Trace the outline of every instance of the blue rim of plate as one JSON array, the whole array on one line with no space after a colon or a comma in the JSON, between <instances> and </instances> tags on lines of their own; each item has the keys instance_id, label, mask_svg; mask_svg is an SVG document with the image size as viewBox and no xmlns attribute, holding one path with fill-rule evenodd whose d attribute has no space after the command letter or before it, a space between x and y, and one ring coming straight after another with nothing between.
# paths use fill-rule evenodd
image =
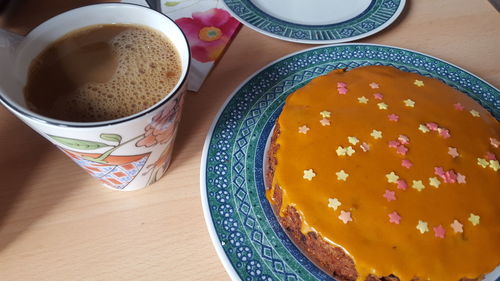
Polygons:
<instances>
[{"instance_id":1,"label":"blue rim of plate","mask_svg":"<svg viewBox=\"0 0 500 281\"><path fill-rule=\"evenodd\" d=\"M257 280L261 281L282 280L334 280L309 261L296 247L282 229L264 195L263 163L266 143L287 96L314 78L340 68L350 69L367 65L389 65L405 71L436 78L470 96L493 114L498 121L500 117L500 91L487 82L469 72L443 60L411 50L388 46L369 44L340 44L309 49L290 55L274 62L258 71L238 88L226 101L212 125L205 142L202 158L200 175L201 195L205 218L215 248L226 269L233 280Z\"/></svg>"},{"instance_id":2,"label":"blue rim of plate","mask_svg":"<svg viewBox=\"0 0 500 281\"><path fill-rule=\"evenodd\" d=\"M392 23L401 13L407 0L372 0L368 8L358 15L348 20L334 24L322 25L309 25L299 24L279 19L268 14L257 7L249 0L223 0L223 2L231 13L242 22L251 28L257 31L272 37L288 41L311 44L326 44L346 42L360 39L369 36L382 30Z\"/></svg>"}]
</instances>

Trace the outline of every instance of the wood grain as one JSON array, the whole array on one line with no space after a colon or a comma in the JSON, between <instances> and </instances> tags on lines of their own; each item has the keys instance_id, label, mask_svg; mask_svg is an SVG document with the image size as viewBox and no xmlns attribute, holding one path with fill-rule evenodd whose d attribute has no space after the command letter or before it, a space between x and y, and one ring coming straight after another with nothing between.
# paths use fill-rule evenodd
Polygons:
<instances>
[{"instance_id":1,"label":"wood grain","mask_svg":"<svg viewBox=\"0 0 500 281\"><path fill-rule=\"evenodd\" d=\"M286 42L271 38L244 27L198 93L190 93L187 97L172 164L166 176L150 188L134 192L119 192L108 190L92 179L66 157L5 109L0 107L0 168L0 280L230 280L216 254L207 231L200 202L199 173L201 153L205 137L212 121L224 101L248 76L269 63L285 55L311 46ZM487 0L409 0L402 16L391 26L378 34L359 41L397 46L427 53L460 66L485 79L496 87L500 86L500 16Z\"/></svg>"}]
</instances>

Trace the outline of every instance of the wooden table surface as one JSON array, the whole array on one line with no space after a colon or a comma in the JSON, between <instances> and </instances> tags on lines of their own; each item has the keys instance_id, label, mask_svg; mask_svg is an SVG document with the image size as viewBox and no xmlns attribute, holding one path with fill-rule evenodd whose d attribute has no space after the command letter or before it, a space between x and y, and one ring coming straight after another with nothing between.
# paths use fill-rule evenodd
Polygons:
<instances>
[{"instance_id":1,"label":"wooden table surface","mask_svg":"<svg viewBox=\"0 0 500 281\"><path fill-rule=\"evenodd\" d=\"M287 42L267 37L244 26L226 53L205 82L199 93L188 93L175 149L173 162L166 176L149 188L133 192L119 192L106 189L90 177L47 141L25 125L4 108L0 109L0 280L230 280L213 248L206 226L201 205L199 174L202 149L206 135L214 117L225 100L248 76L267 64L285 55L311 46ZM498 88L500 83L500 15L487 0L408 0L405 10L398 20L382 32L359 41L404 47L432 55L462 67L481 77Z\"/></svg>"}]
</instances>

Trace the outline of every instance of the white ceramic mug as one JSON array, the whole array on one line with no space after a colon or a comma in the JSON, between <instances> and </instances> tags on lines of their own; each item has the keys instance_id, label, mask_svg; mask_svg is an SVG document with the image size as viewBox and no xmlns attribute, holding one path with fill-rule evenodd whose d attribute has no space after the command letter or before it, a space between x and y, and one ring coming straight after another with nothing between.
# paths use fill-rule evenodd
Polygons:
<instances>
[{"instance_id":1,"label":"white ceramic mug","mask_svg":"<svg viewBox=\"0 0 500 281\"><path fill-rule=\"evenodd\" d=\"M78 8L61 14L44 22L32 31L17 44L12 44L12 37L8 38L5 32L0 40L0 102L29 126L53 143L79 165L109 188L120 190L136 190L153 183L163 175L170 163L175 135L180 117L190 61L190 55L188 43L181 29L170 19L164 15L148 8L131 4L116 3L112 4L99 4ZM24 99L23 88L26 83L30 64L48 45L71 31L97 24L115 24L115 23L147 26L165 35L177 49L181 59L182 69L181 77L174 89L160 101L149 108L136 114L115 120L98 122L71 122L58 120L42 116L29 110Z\"/></svg>"}]
</instances>

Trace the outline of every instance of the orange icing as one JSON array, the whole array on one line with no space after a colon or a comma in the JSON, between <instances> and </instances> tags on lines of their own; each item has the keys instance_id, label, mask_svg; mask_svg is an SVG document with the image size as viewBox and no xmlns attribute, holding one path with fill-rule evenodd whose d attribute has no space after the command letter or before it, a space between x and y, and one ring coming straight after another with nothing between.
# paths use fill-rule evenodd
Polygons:
<instances>
[{"instance_id":1,"label":"orange icing","mask_svg":"<svg viewBox=\"0 0 500 281\"><path fill-rule=\"evenodd\" d=\"M281 133L278 139L277 164L272 186L278 185L283 189L282 213L289 204L297 209L303 221L303 232L315 231L331 243L344 248L353 259L361 281L370 273L382 276L395 274L402 280L409 280L417 275L422 280L458 280L463 277L473 278L492 271L500 262L500 172L488 166L484 168L478 164L478 158L484 158L487 153L500 159L500 149L491 144L490 137L500 141L500 123L471 98L437 80L383 66L368 66L347 71L337 70L315 79L288 97L278 121ZM466 183L448 183L433 172L436 166L465 175ZM388 145L389 141L398 139L400 135L408 136L410 142L404 146L409 149L404 156ZM441 137L437 131L421 132L418 127L431 122L448 131L451 137ZM407 182L407 190L398 189L396 183L389 183L386 175L392 172ZM331 111L330 126L321 125L322 111ZM356 152L339 156L336 151L339 146L343 148L351 146ZM427 222L429 231L422 234L416 227L420 221ZM339 218L342 212L351 212L352 221L345 223ZM455 233L452 223L456 220L463 225L463 233ZM395 212L400 216L399 224L390 223L389 214ZM312 169L316 175L310 180L304 178L304 170ZM329 200L335 198L342 204L335 209L328 206ZM396 200L388 200L384 195L386 190L395 192ZM337 179L337 172L342 170L349 175L345 181ZM472 213L481 219L475 227L469 219ZM414 180L422 183L425 187L420 191L412 187ZM401 165L402 159L409 159L412 165L409 169ZM441 182L437 188L429 183L433 176ZM371 135L374 130L381 131L382 137L377 139ZM448 147L456 148L459 155L453 158ZM338 82L345 82L347 90L338 90ZM437 237L434 228L438 231L444 229L444 238ZM267 198L272 202L273 189L267 191ZM360 145L364 142L370 146L365 153ZM305 134L298 131L302 125L309 128ZM354 146L347 137L354 137L359 141ZM387 118L392 113L399 117L397 121ZM454 103L463 105L463 110L456 110ZM474 117L470 110L476 110L480 117ZM387 104L387 109L380 109L379 103ZM375 93L383 94L381 99L374 98Z\"/></svg>"}]
</instances>

